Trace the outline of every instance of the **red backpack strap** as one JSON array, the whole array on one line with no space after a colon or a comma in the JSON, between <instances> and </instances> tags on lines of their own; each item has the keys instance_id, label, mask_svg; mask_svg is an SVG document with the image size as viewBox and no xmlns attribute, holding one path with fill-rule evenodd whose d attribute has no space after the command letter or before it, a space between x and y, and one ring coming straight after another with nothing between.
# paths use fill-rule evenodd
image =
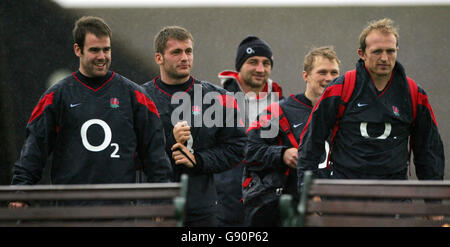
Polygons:
<instances>
[{"instance_id":1,"label":"red backpack strap","mask_svg":"<svg viewBox=\"0 0 450 247\"><path fill-rule=\"evenodd\" d=\"M342 87L341 98L341 104L339 105L338 112L336 118L336 122L331 135L331 141L330 145L333 141L334 137L336 134L339 127L339 125L338 127L339 121L342 117L346 107L346 105L350 99L354 90L354 89L356 82L356 70L346 71L344 78L344 82Z\"/></svg>"},{"instance_id":2,"label":"red backpack strap","mask_svg":"<svg viewBox=\"0 0 450 247\"><path fill-rule=\"evenodd\" d=\"M290 127L290 125L285 115L282 115L280 119L279 120L280 127L282 128L283 132L285 132L290 141L293 146L294 147L298 149L299 144L298 143L294 136L292 131Z\"/></svg>"},{"instance_id":3,"label":"red backpack strap","mask_svg":"<svg viewBox=\"0 0 450 247\"><path fill-rule=\"evenodd\" d=\"M284 114L282 109L278 102L271 104L272 107L277 107L278 111L279 123L279 125L282 130L287 136L289 140L294 148L298 149L299 145L297 141L294 136L289 123L285 114ZM287 176L289 176L291 168L287 168L285 174ZM267 110L272 113L271 111L271 107L267 107L269 108Z\"/></svg>"},{"instance_id":4,"label":"red backpack strap","mask_svg":"<svg viewBox=\"0 0 450 247\"><path fill-rule=\"evenodd\" d=\"M347 71L345 74L343 87L342 89L341 100L346 104L341 104L339 107L338 118L341 118L345 109L346 105L350 99L354 90L354 89L356 82L356 70L350 70L352 71Z\"/></svg>"},{"instance_id":5,"label":"red backpack strap","mask_svg":"<svg viewBox=\"0 0 450 247\"><path fill-rule=\"evenodd\" d=\"M418 87L414 80L411 78L407 77L407 81L409 86L410 95L412 104L413 120L414 123L416 116L417 112L418 96Z\"/></svg>"},{"instance_id":6,"label":"red backpack strap","mask_svg":"<svg viewBox=\"0 0 450 247\"><path fill-rule=\"evenodd\" d=\"M294 147L298 149L299 144L298 143L294 136L289 123L281 107L278 103L275 103L272 105L278 107L279 125L283 132L286 133L287 136L293 146Z\"/></svg>"},{"instance_id":7,"label":"red backpack strap","mask_svg":"<svg viewBox=\"0 0 450 247\"><path fill-rule=\"evenodd\" d=\"M412 111L413 115L412 124L414 125L417 113L418 95L418 87L414 80L411 78L407 77L407 81L408 83L409 89L412 105ZM410 138L409 149L409 160L408 158L409 165L410 167L411 162L411 158L413 142L412 138ZM409 166L409 176L411 176L411 170Z\"/></svg>"},{"instance_id":8,"label":"red backpack strap","mask_svg":"<svg viewBox=\"0 0 450 247\"><path fill-rule=\"evenodd\" d=\"M342 87L341 98L341 102L339 106L335 124L333 128L330 140L330 150L328 154L327 161L327 169L329 166L329 161L331 153L331 145L333 144L334 138L336 135L339 128L339 122L342 117L345 110L346 109L346 105L350 99L354 90L356 82L356 70L346 71L344 78L344 82Z\"/></svg>"}]
</instances>

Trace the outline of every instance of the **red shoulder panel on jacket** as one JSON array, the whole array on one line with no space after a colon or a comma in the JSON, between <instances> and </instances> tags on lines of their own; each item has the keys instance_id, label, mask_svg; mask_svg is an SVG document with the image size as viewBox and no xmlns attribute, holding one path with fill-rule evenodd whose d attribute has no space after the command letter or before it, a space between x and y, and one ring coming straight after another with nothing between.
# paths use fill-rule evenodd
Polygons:
<instances>
[{"instance_id":1,"label":"red shoulder panel on jacket","mask_svg":"<svg viewBox=\"0 0 450 247\"><path fill-rule=\"evenodd\" d=\"M427 95L419 92L418 95L418 104L421 105L425 106L429 111L432 118L436 126L437 126L437 121L436 121L434 113L430 104L429 103Z\"/></svg>"},{"instance_id":2,"label":"red shoulder panel on jacket","mask_svg":"<svg viewBox=\"0 0 450 247\"><path fill-rule=\"evenodd\" d=\"M147 109L157 115L159 119L160 116L156 107L156 106L153 101L149 99L146 95L141 92L137 90L135 90L136 97L138 102L143 105L147 107Z\"/></svg>"},{"instance_id":3,"label":"red shoulder panel on jacket","mask_svg":"<svg viewBox=\"0 0 450 247\"><path fill-rule=\"evenodd\" d=\"M28 124L32 122L35 119L42 114L45 109L45 107L52 104L53 103L54 93L55 92L51 92L51 93L46 94L39 102L32 112L30 119L29 118Z\"/></svg>"},{"instance_id":4,"label":"red shoulder panel on jacket","mask_svg":"<svg viewBox=\"0 0 450 247\"><path fill-rule=\"evenodd\" d=\"M236 99L233 96L225 94L221 94L223 95L217 95L216 97L219 101L221 105L227 108L232 108L240 110L239 109Z\"/></svg>"}]
</instances>

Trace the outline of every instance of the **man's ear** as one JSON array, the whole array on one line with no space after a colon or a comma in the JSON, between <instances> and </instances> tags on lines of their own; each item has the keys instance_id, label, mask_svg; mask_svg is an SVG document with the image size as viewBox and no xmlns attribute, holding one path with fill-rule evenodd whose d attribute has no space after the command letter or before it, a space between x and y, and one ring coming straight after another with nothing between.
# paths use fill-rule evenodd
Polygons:
<instances>
[{"instance_id":1,"label":"man's ear","mask_svg":"<svg viewBox=\"0 0 450 247\"><path fill-rule=\"evenodd\" d=\"M80 57L82 55L82 51L80 46L76 43L74 43L74 52L76 56Z\"/></svg>"},{"instance_id":2,"label":"man's ear","mask_svg":"<svg viewBox=\"0 0 450 247\"><path fill-rule=\"evenodd\" d=\"M305 82L306 83L307 83L308 73L306 71L302 71L302 77Z\"/></svg>"},{"instance_id":3,"label":"man's ear","mask_svg":"<svg viewBox=\"0 0 450 247\"><path fill-rule=\"evenodd\" d=\"M364 59L364 51L360 48L358 48L357 52L358 56L362 59Z\"/></svg>"},{"instance_id":4,"label":"man's ear","mask_svg":"<svg viewBox=\"0 0 450 247\"><path fill-rule=\"evenodd\" d=\"M164 59L162 54L158 52L155 54L155 62L159 65L161 65L163 63Z\"/></svg>"}]
</instances>

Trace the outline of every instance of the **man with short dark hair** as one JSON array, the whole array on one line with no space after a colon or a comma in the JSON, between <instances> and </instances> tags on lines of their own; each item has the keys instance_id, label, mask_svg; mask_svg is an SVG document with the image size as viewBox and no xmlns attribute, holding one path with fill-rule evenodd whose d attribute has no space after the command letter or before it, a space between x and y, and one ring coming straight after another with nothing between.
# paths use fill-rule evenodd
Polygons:
<instances>
[{"instance_id":1,"label":"man with short dark hair","mask_svg":"<svg viewBox=\"0 0 450 247\"><path fill-rule=\"evenodd\" d=\"M135 173L134 154L137 152L149 182L169 182L172 171L168 158L163 149L165 141L162 124L157 110L153 102L141 87L128 79L109 69L111 64L111 30L102 18L88 16L80 18L73 29L74 51L80 62L78 71L60 81L46 91L33 111L27 125L27 136L19 159L14 166L13 185L29 185L37 183L40 179L49 154L53 153L51 172L51 183L56 184L86 184L135 183ZM11 202L10 207L22 207L25 203ZM82 204L88 202L76 202Z\"/></svg>"},{"instance_id":2,"label":"man with short dark hair","mask_svg":"<svg viewBox=\"0 0 450 247\"><path fill-rule=\"evenodd\" d=\"M171 159L174 172L174 180L179 181L181 174L189 174L189 180L187 196L185 226L218 226L217 215L218 211L217 196L213 174L228 170L240 162L244 155L244 149L246 137L236 102L233 96L229 94L224 90L210 83L198 80L191 76L191 71L193 67L193 39L191 34L184 28L177 26L171 26L162 28L155 37L155 60L160 69L160 76L142 85L153 98L163 121L167 142L165 149Z\"/></svg>"}]
</instances>

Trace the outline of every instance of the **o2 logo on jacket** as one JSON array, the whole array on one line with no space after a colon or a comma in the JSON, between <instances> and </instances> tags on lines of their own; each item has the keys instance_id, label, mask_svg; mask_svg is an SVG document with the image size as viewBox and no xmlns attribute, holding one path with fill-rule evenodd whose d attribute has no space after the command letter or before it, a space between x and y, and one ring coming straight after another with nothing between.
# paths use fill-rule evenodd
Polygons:
<instances>
[{"instance_id":1,"label":"o2 logo on jacket","mask_svg":"<svg viewBox=\"0 0 450 247\"><path fill-rule=\"evenodd\" d=\"M368 123L366 122L361 122L360 125L360 130L361 136L365 137L366 138L373 138L383 140L389 137L390 133L391 133L392 127L390 123L384 123L385 127L384 128L384 133L381 135L377 137L375 137L369 136L368 132L367 131L367 127Z\"/></svg>"},{"instance_id":2,"label":"o2 logo on jacket","mask_svg":"<svg viewBox=\"0 0 450 247\"><path fill-rule=\"evenodd\" d=\"M104 150L108 147L111 146L115 148L110 157L113 158L120 158L120 155L117 154L119 150L119 145L116 143L111 143L112 138L112 134L111 129L108 124L104 121L99 119L92 119L87 121L82 125L81 130L81 136L82 142L85 148L90 151L95 152L99 152ZM104 132L104 136L105 136L103 141L100 145L96 146L90 144L87 135L88 128L95 124L98 125L102 128Z\"/></svg>"},{"instance_id":3,"label":"o2 logo on jacket","mask_svg":"<svg viewBox=\"0 0 450 247\"><path fill-rule=\"evenodd\" d=\"M329 144L329 142L327 141L325 141L325 154L323 162L318 165L319 169L323 169L327 167L327 158L329 154L330 149Z\"/></svg>"}]
</instances>

